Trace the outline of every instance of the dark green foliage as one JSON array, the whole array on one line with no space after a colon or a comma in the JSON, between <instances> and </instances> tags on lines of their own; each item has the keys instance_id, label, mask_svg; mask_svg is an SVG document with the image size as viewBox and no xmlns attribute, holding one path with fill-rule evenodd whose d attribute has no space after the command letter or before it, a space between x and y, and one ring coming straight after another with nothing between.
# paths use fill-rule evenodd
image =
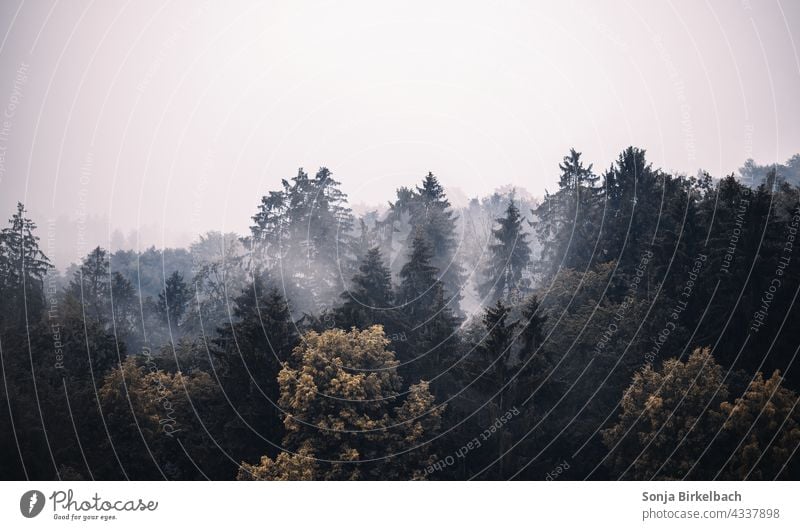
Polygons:
<instances>
[{"instance_id":1,"label":"dark green foliage","mask_svg":"<svg viewBox=\"0 0 800 530\"><path fill-rule=\"evenodd\" d=\"M375 324L382 324L387 330L396 327L397 316L393 308L394 296L391 279L391 273L384 264L379 247L374 247L366 252L357 272L352 279L350 288L340 296L345 301L335 312L335 322L337 327L347 329L354 327L364 329Z\"/></svg>"},{"instance_id":2,"label":"dark green foliage","mask_svg":"<svg viewBox=\"0 0 800 530\"><path fill-rule=\"evenodd\" d=\"M226 429L226 446L238 461L257 458L265 446L278 443L283 435L282 417L277 402L279 395L277 376L283 362L287 360L298 339L295 325L291 317L288 304L279 291L261 275L255 275L250 286L235 299L234 321L220 327L216 341L216 356L215 367L221 374L221 385L232 409L229 413Z\"/></svg>"},{"instance_id":3,"label":"dark green foliage","mask_svg":"<svg viewBox=\"0 0 800 530\"><path fill-rule=\"evenodd\" d=\"M523 219L512 197L509 201L504 217L497 219L498 227L492 231L494 242L489 245L490 259L485 272L486 280L481 286L481 295L485 298L484 303L491 303L499 299L511 299L520 300L530 289L529 271L531 252L528 240L528 234L523 231Z\"/></svg>"},{"instance_id":4,"label":"dark green foliage","mask_svg":"<svg viewBox=\"0 0 800 530\"><path fill-rule=\"evenodd\" d=\"M410 261L416 239L422 237L428 245L430 265L435 268L449 298L448 303L454 313L460 314L459 303L462 297L461 291L463 286L464 274L461 264L455 259L458 243L456 231L456 218L443 188L433 173L428 173L421 185L414 190L402 188L397 191L397 201L391 204L390 211L384 223L386 227L385 233L390 239L385 245L392 249L392 240L394 232L400 230L402 225L407 225L408 230L404 241L405 251Z\"/></svg>"},{"instance_id":5,"label":"dark green foliage","mask_svg":"<svg viewBox=\"0 0 800 530\"><path fill-rule=\"evenodd\" d=\"M431 264L433 256L429 243L422 230L417 230L411 246L411 251L407 262L403 267L400 273L401 282L398 288L397 307L402 316L400 332L404 340L400 342L395 341L398 357L401 362L400 373L407 379L433 382L433 389L439 396L447 394L447 381L452 375L447 372L454 362L455 349L457 338L455 333L458 321L451 310L443 282L438 279L438 270Z\"/></svg>"},{"instance_id":6,"label":"dark green foliage","mask_svg":"<svg viewBox=\"0 0 800 530\"><path fill-rule=\"evenodd\" d=\"M574 149L562 160L557 190L536 206L533 198L504 189L482 200L476 199L457 218L439 181L430 173L417 188L400 188L387 213L369 212L356 223L338 183L324 167L313 178L303 172L263 198L248 239L212 231L185 249L107 252L98 246L70 270L68 286L53 272L21 204L0 234L0 398L0 474L3 478L152 479L313 478L544 479L560 468L568 479L655 478L797 479L798 467L797 369L798 320L800 192L793 180L798 156L783 165L765 167L748 160L739 178L681 177L653 168L640 148L626 148L608 170L596 174ZM418 443L425 446L367 466L356 462ZM320 394L328 391L355 401L329 403ZM344 465L308 461L313 456L346 461ZM464 289L464 265L475 273ZM336 432L344 424L366 432ZM521 211L534 213L528 226ZM358 401L365 395L387 402ZM281 441L298 454L279 450Z\"/></svg>"},{"instance_id":7,"label":"dark green foliage","mask_svg":"<svg viewBox=\"0 0 800 530\"><path fill-rule=\"evenodd\" d=\"M191 292L178 271L174 271L166 280L164 289L159 294L158 303L159 311L165 320L169 322L174 326L179 326L191 300Z\"/></svg>"}]
</instances>

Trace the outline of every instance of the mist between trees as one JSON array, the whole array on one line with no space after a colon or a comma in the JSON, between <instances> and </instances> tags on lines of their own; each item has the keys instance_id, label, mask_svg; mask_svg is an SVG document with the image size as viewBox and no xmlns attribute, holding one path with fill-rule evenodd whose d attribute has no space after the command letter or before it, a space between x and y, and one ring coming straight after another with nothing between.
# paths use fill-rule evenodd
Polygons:
<instances>
[{"instance_id":1,"label":"mist between trees","mask_svg":"<svg viewBox=\"0 0 800 530\"><path fill-rule=\"evenodd\" d=\"M781 165L762 167L749 160L737 176L676 176L651 167L643 150L628 147L605 171L597 171L572 149L558 169L557 189L538 201L522 190L505 189L456 210L433 173L411 187L396 190L386 209L355 216L330 170L298 174L267 193L256 206L249 235L206 233L187 249L108 252L98 247L64 273L54 270L21 203L0 235L0 348L4 407L0 407L0 478L13 479L506 479L582 479L800 479L797 351L800 338L796 300L800 286L797 233L800 222L800 155Z\"/></svg>"}]
</instances>

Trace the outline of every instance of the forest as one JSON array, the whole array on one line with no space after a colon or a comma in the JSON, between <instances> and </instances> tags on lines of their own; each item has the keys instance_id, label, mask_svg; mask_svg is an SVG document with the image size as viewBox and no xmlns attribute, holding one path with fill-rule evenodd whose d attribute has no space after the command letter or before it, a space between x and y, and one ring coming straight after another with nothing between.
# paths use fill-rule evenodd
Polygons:
<instances>
[{"instance_id":1,"label":"forest","mask_svg":"<svg viewBox=\"0 0 800 530\"><path fill-rule=\"evenodd\" d=\"M743 480L800 479L800 374L796 361L800 344L798 229L800 225L800 154L781 164L761 166L749 159L737 175L675 175L652 166L643 149L628 147L602 171L571 149L547 179L555 188L541 198L506 187L457 209L433 172L389 195L387 205L356 216L331 170L303 171L256 198L249 234L208 232L187 248L129 250L96 248L66 271L56 271L43 248L43 232L20 203L0 233L0 478L47 480Z\"/></svg>"}]
</instances>

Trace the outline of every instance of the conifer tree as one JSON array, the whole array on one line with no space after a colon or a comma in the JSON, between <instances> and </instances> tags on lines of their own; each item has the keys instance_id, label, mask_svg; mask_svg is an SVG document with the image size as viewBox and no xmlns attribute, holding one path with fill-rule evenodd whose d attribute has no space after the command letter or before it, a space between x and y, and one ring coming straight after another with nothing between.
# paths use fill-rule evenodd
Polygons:
<instances>
[{"instance_id":1,"label":"conifer tree","mask_svg":"<svg viewBox=\"0 0 800 530\"><path fill-rule=\"evenodd\" d=\"M109 268L109 260L107 252L99 246L91 251L83 260L79 269L75 271L67 292L83 305L85 315L90 319L103 325L109 324L111 316L110 307L111 285L111 274Z\"/></svg>"},{"instance_id":2,"label":"conifer tree","mask_svg":"<svg viewBox=\"0 0 800 530\"><path fill-rule=\"evenodd\" d=\"M438 180L432 173L428 173L421 185L414 189L400 188L397 192L397 201L390 204L390 211L383 223L384 233L389 239L394 239L394 232L402 232L402 225L407 225L408 231L404 242L406 251L411 251L415 239L421 235L427 240L431 254L430 262L437 270L450 301L450 306L457 315L461 313L459 304L464 277L462 266L455 258L458 247L458 241L456 233L456 217L441 185ZM391 246L391 241L384 240L384 247Z\"/></svg>"},{"instance_id":3,"label":"conifer tree","mask_svg":"<svg viewBox=\"0 0 800 530\"><path fill-rule=\"evenodd\" d=\"M263 197L259 210L255 216L248 244L256 261L253 266L266 268L273 276L281 278L290 291L302 294L293 299L299 312L318 313L321 306L330 304L345 287L344 280L354 274L357 255L357 244L353 235L353 216L339 182L333 179L330 171L323 166L312 179L301 167L291 183L282 180L282 190L273 192Z\"/></svg>"},{"instance_id":4,"label":"conifer tree","mask_svg":"<svg viewBox=\"0 0 800 530\"><path fill-rule=\"evenodd\" d=\"M44 277L53 266L39 247L39 238L34 233L37 227L33 221L25 216L26 210L22 204L18 202L16 211L9 220L9 226L0 231L0 309L6 322L21 321L21 318L11 318L21 316L20 311L27 305L30 314L37 315L42 310L44 302Z\"/></svg>"},{"instance_id":5,"label":"conifer tree","mask_svg":"<svg viewBox=\"0 0 800 530\"><path fill-rule=\"evenodd\" d=\"M486 309L482 318L483 328L483 335L477 349L468 363L466 368L469 378L477 388L483 401L489 403L486 409L487 423L492 424L508 412L512 405L510 398L515 385L511 378L512 374L511 365L518 325L518 321L509 321L511 310L502 300L497 300L495 304ZM508 436L508 432L500 432L490 443L495 446L497 458L496 471L498 478L505 478L504 461Z\"/></svg>"},{"instance_id":6,"label":"conifer tree","mask_svg":"<svg viewBox=\"0 0 800 530\"><path fill-rule=\"evenodd\" d=\"M191 300L191 292L178 271L174 271L165 281L165 287L159 295L158 307L165 321L169 321L173 326L177 327L181 325L183 316Z\"/></svg>"},{"instance_id":7,"label":"conifer tree","mask_svg":"<svg viewBox=\"0 0 800 530\"><path fill-rule=\"evenodd\" d=\"M218 329L219 336L215 341L222 374L222 385L237 413L230 421L228 431L231 450L242 458L252 458L263 449L265 439L275 444L282 437L282 430L277 403L279 395L277 376L283 362L287 360L297 342L297 333L286 301L277 289L269 286L263 275L259 274L253 278L252 285L236 298L234 312L235 321Z\"/></svg>"},{"instance_id":8,"label":"conifer tree","mask_svg":"<svg viewBox=\"0 0 800 530\"><path fill-rule=\"evenodd\" d=\"M521 308L522 320L520 323L522 330L520 334L522 349L526 352L533 352L542 344L544 337L543 335L544 327L547 318L543 313L538 297L535 295L530 295L523 303Z\"/></svg>"},{"instance_id":9,"label":"conifer tree","mask_svg":"<svg viewBox=\"0 0 800 530\"><path fill-rule=\"evenodd\" d=\"M401 270L400 275L401 281L398 294L398 301L404 313L413 320L419 321L429 314L436 288L439 283L437 276L437 268L431 264L433 257L431 247L422 230L416 230L412 243L408 260Z\"/></svg>"},{"instance_id":10,"label":"conifer tree","mask_svg":"<svg viewBox=\"0 0 800 530\"><path fill-rule=\"evenodd\" d=\"M601 219L600 201L602 189L597 187L598 176L592 172L592 165L584 166L579 152L571 148L569 154L564 157L560 165L559 190L553 194L547 193L542 203L532 212L538 220L532 223L542 244L540 271L546 274L551 274L560 267L571 268L584 268L588 266L598 235Z\"/></svg>"},{"instance_id":11,"label":"conifer tree","mask_svg":"<svg viewBox=\"0 0 800 530\"><path fill-rule=\"evenodd\" d=\"M496 408L495 413L502 413L507 405L507 398L510 389L510 385L503 388L508 382L508 371L512 350L515 340L515 335L519 322L517 321L508 322L511 308L499 300L494 305L486 309L483 318L483 322L486 333L480 347L486 364L483 369L488 369L484 377L490 392L498 394L495 400Z\"/></svg>"},{"instance_id":12,"label":"conifer tree","mask_svg":"<svg viewBox=\"0 0 800 530\"><path fill-rule=\"evenodd\" d=\"M509 201L504 217L497 219L498 227L492 231L495 242L489 246L491 256L485 272L486 280L481 286L481 294L489 304L499 299L507 299L518 300L522 298L529 288L530 282L524 275L530 264L530 250L527 233L523 231L523 219L512 197Z\"/></svg>"},{"instance_id":13,"label":"conifer tree","mask_svg":"<svg viewBox=\"0 0 800 530\"><path fill-rule=\"evenodd\" d=\"M373 247L365 255L359 267L359 271L352 279L352 287L340 295L345 302L336 310L335 319L337 327L348 329L353 326L363 329L375 324L382 324L387 328L393 328L393 292L390 272L383 262L379 247Z\"/></svg>"},{"instance_id":14,"label":"conifer tree","mask_svg":"<svg viewBox=\"0 0 800 530\"><path fill-rule=\"evenodd\" d=\"M413 240L409 259L400 272L401 282L398 290L397 307L402 316L403 327L408 330L406 343L397 344L398 358L405 363L412 363L400 369L404 377L429 381L440 376L452 363L455 351L455 333L458 323L457 318L451 310L443 282L438 280L436 267L431 265L432 255L428 241L420 229ZM445 390L440 386L446 381L436 381L435 389L441 393Z\"/></svg>"}]
</instances>

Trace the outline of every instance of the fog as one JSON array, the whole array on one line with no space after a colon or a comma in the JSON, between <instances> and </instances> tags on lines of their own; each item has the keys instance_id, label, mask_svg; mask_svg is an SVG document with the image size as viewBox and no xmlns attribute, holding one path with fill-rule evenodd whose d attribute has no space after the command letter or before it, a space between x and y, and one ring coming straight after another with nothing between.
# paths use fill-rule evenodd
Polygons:
<instances>
[{"instance_id":1,"label":"fog","mask_svg":"<svg viewBox=\"0 0 800 530\"><path fill-rule=\"evenodd\" d=\"M244 234L260 197L302 167L312 172L322 165L330 168L353 203L382 207L393 189L416 181L432 170L453 197L487 196L499 185L514 185L540 197L555 186L558 161L574 145L590 160L610 161L627 145L644 147L655 166L693 176L700 167L719 177L734 171L748 158L767 164L786 161L800 143L800 65L796 46L800 6L790 2L673 2L657 5L581 2L488 5L470 2L406 2L392 6L371 2L213 3L179 2L11 2L0 5L0 106L6 114L0 132L0 210L7 212L21 199L41 226L53 225L60 268L77 260L96 244L111 247L184 246L207 230Z\"/></svg>"}]
</instances>

